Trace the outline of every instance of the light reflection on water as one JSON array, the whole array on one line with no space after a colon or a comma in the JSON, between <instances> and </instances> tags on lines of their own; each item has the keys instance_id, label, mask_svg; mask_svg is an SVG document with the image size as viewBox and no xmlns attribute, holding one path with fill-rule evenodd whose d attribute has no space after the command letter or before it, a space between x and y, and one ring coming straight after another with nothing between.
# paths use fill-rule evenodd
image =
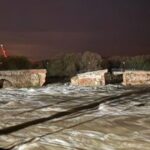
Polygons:
<instances>
[{"instance_id":1,"label":"light reflection on water","mask_svg":"<svg viewBox=\"0 0 150 150\"><path fill-rule=\"evenodd\" d=\"M0 148L6 148L13 147L14 150L67 150L127 150L149 150L150 144L150 93L140 94L141 95L134 94L105 102L96 107L74 112L51 120L27 127L12 133L5 135L0 135ZM3 128L19 124L44 117L46 117L78 107L98 101L108 96L115 95L115 96L125 92L130 91L119 85L114 86L110 85L104 87L94 88L81 88L68 85L56 84L36 89L6 89L0 90L0 112L1 116L0 121L0 128L3 129Z\"/></svg>"}]
</instances>

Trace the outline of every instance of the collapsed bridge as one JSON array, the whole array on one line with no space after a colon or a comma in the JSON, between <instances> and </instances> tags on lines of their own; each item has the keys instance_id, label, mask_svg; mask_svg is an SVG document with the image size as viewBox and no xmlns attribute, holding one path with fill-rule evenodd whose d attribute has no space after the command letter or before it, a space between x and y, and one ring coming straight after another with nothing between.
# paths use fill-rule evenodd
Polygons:
<instances>
[{"instance_id":1,"label":"collapsed bridge","mask_svg":"<svg viewBox=\"0 0 150 150\"><path fill-rule=\"evenodd\" d=\"M44 69L31 69L29 70L20 70L4 71L0 71L0 87L2 88L13 87L17 88L34 87L38 87L42 86L45 82L46 74L46 70Z\"/></svg>"}]
</instances>

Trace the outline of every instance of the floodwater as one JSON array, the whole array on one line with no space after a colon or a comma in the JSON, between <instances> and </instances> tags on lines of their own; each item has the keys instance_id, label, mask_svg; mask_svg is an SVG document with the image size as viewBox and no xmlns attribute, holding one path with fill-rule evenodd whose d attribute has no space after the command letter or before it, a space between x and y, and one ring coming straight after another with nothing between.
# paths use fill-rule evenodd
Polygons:
<instances>
[{"instance_id":1,"label":"floodwater","mask_svg":"<svg viewBox=\"0 0 150 150\"><path fill-rule=\"evenodd\" d=\"M135 89L128 89L118 85L109 85L97 88L82 88L71 86L68 84L52 84L45 87L34 89L0 89L0 149L25 150L150 150L150 93L149 91L138 93L140 92L134 92Z\"/></svg>"}]
</instances>

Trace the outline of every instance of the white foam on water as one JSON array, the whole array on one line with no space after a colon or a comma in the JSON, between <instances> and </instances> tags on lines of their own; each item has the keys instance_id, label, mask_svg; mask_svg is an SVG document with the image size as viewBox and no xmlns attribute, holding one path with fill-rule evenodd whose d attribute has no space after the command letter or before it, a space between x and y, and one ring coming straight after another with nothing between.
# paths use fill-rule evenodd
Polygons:
<instances>
[{"instance_id":1,"label":"white foam on water","mask_svg":"<svg viewBox=\"0 0 150 150\"><path fill-rule=\"evenodd\" d=\"M72 148L76 147L89 150L93 149L98 150L116 150L117 146L124 142L122 149L128 144L128 149L131 145L134 149L138 143L134 142L139 139L148 142L149 135L147 133L149 130L148 118L141 117L133 122L129 120L125 120L126 117L130 117L130 115L137 117L141 115L145 116L150 114L150 93L142 94L137 96L136 94L120 98L107 102L100 104L98 110L96 110L97 108L86 110L80 113L76 112L78 116L71 115L68 117L72 117L70 120L66 118L59 123L60 120L57 120L56 124L51 122L47 122L30 128L26 128L29 136L34 135L40 135L40 132L44 136L36 141L39 144L33 143L26 143L25 145L21 145L17 150L23 150L38 149L38 146L44 143L44 145L49 146L53 145ZM80 87L72 86L68 84L51 84L44 87L39 88L5 89L0 90L0 109L2 114L8 114L11 120L11 111L16 111L15 119L18 119L18 121L25 121L26 117L38 117L49 116L51 111L61 112L72 108L81 106L85 104L92 103L98 99L99 100L104 96L114 95L118 95L126 91L123 86L117 85L110 85L93 88L91 87ZM14 133L15 134L26 139L25 134L21 131ZM137 125L142 133L132 132ZM120 130L130 132L126 135L119 135ZM74 125L78 124L76 127L67 129L66 127ZM24 114L20 114L20 119L18 114L28 110L30 111ZM59 131L57 130L62 130L53 134L46 134L52 132ZM119 123L116 121L122 117L124 120L121 119ZM106 115L110 120L104 120ZM120 125L125 119L124 126ZM96 120L91 120L94 118L100 118ZM129 142L134 141L133 145ZM48 108L44 106L49 105ZM87 123L81 123L85 121ZM115 117L117 118L115 122ZM96 122L94 125L94 121ZM113 127L111 126L113 123ZM107 131L107 127L109 128ZM40 131L39 133L36 131Z\"/></svg>"},{"instance_id":2,"label":"white foam on water","mask_svg":"<svg viewBox=\"0 0 150 150\"><path fill-rule=\"evenodd\" d=\"M129 96L121 98L122 99L117 99L116 103L115 101L113 101L104 103L99 105L98 111L99 109L99 114L104 115L131 115L150 114L150 93L146 94L143 94L141 97L134 95L134 98L133 96ZM141 98L142 96L146 98ZM136 101L135 99L136 97Z\"/></svg>"},{"instance_id":3,"label":"white foam on water","mask_svg":"<svg viewBox=\"0 0 150 150\"><path fill-rule=\"evenodd\" d=\"M1 98L0 96L0 101L4 101L8 99L9 100L17 100L19 99L24 100L28 98L29 97L44 95L62 96L83 96L94 95L95 93L103 95L103 94L107 94L107 95L111 93L112 94L113 92L122 91L122 88L118 86L111 86L113 85L98 87L100 88L84 87L79 87L73 86L66 84L51 84L49 85L44 87L38 88L31 88L11 89L10 88L6 89L2 89L0 90ZM118 87L118 90L116 91L116 90Z\"/></svg>"},{"instance_id":4,"label":"white foam on water","mask_svg":"<svg viewBox=\"0 0 150 150\"><path fill-rule=\"evenodd\" d=\"M18 147L17 150L27 150L38 149L39 147L40 146L36 143L31 143L29 144L25 144Z\"/></svg>"}]
</instances>

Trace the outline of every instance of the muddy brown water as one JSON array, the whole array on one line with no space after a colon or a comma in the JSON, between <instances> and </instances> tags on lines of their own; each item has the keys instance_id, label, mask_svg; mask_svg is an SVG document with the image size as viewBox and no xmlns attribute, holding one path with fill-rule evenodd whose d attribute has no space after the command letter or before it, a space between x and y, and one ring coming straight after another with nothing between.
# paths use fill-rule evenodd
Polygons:
<instances>
[{"instance_id":1,"label":"muddy brown water","mask_svg":"<svg viewBox=\"0 0 150 150\"><path fill-rule=\"evenodd\" d=\"M52 84L45 87L34 89L4 89L0 90L0 149L25 150L150 150L150 92L149 90L142 92L143 89L139 90L135 90L134 88L127 89L119 85L109 85L97 88L84 88L74 87L67 84Z\"/></svg>"}]
</instances>

